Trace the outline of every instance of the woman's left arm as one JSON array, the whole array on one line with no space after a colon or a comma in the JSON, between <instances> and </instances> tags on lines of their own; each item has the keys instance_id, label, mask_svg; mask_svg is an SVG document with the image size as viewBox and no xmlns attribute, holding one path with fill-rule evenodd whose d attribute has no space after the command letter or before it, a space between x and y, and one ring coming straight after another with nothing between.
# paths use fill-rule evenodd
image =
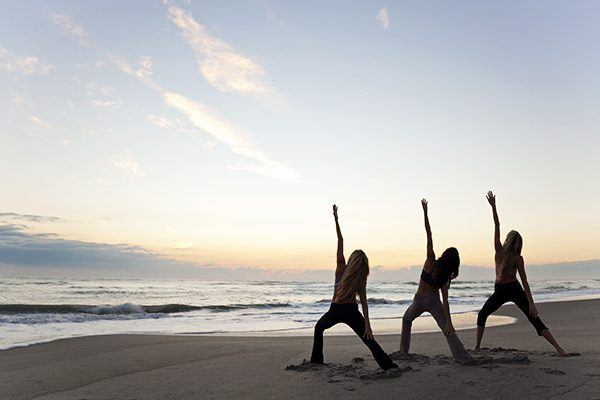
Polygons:
<instances>
[{"instance_id":1,"label":"woman's left arm","mask_svg":"<svg viewBox=\"0 0 600 400\"><path fill-rule=\"evenodd\" d=\"M523 288L525 292L529 302L529 310L532 317L536 318L539 314L534 303L533 299L528 282L524 267L524 261L521 255L517 261L517 269L522 281Z\"/></svg>"},{"instance_id":2,"label":"woman's left arm","mask_svg":"<svg viewBox=\"0 0 600 400\"><path fill-rule=\"evenodd\" d=\"M452 323L449 305L448 298L448 284L446 283L441 289L442 293L443 303L445 316L446 318L446 325L443 331L444 335L446 335L446 336L451 334L455 331Z\"/></svg>"},{"instance_id":3,"label":"woman's left arm","mask_svg":"<svg viewBox=\"0 0 600 400\"><path fill-rule=\"evenodd\" d=\"M367 339L373 339L373 335L372 330L370 324L368 309L367 298L366 293L366 289L364 289L360 292L359 296L363 312L363 314L365 322L365 331L363 337Z\"/></svg>"}]
</instances>

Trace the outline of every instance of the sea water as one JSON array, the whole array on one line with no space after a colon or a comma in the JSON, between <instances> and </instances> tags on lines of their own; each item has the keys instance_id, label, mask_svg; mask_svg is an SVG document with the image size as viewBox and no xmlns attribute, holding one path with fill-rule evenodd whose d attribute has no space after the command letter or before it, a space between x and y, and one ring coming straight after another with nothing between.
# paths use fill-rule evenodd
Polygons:
<instances>
[{"instance_id":1,"label":"sea water","mask_svg":"<svg viewBox=\"0 0 600 400\"><path fill-rule=\"evenodd\" d=\"M333 291L333 282L230 281L70 278L0 277L0 350L60 339L87 335L143 333L162 334L232 334L241 335L289 334L310 335L314 324L329 307ZM411 303L417 288L416 282L385 282L369 281L367 290L370 316L375 333L383 333L377 328L381 321L394 321L386 333L400 333L399 319ZM529 282L536 302L600 295L600 280ZM493 281L457 281L449 289L452 314L474 315L493 291ZM436 324L424 324L422 328L417 327L413 331L437 329ZM352 334L349 329L337 332ZM467 321L472 325L473 317Z\"/></svg>"}]
</instances>

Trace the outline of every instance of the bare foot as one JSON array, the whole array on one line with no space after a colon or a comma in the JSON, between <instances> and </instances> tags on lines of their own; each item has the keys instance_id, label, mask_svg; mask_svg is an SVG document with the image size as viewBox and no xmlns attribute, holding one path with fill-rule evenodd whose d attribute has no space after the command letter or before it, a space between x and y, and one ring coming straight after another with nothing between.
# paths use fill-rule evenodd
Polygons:
<instances>
[{"instance_id":1,"label":"bare foot","mask_svg":"<svg viewBox=\"0 0 600 400\"><path fill-rule=\"evenodd\" d=\"M557 349L558 353L562 356L567 356L571 354L565 351L565 350L559 347Z\"/></svg>"},{"instance_id":2,"label":"bare foot","mask_svg":"<svg viewBox=\"0 0 600 400\"><path fill-rule=\"evenodd\" d=\"M480 351L480 346L476 346L472 348L472 351L476 351L476 352Z\"/></svg>"}]
</instances>

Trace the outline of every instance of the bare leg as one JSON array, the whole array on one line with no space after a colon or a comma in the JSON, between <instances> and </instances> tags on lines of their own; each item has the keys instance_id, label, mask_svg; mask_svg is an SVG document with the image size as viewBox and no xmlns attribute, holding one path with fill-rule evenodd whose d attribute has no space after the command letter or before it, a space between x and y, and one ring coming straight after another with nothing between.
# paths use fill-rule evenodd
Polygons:
<instances>
[{"instance_id":1,"label":"bare leg","mask_svg":"<svg viewBox=\"0 0 600 400\"><path fill-rule=\"evenodd\" d=\"M471 350L478 351L479 351L482 338L484 333L485 327L481 326L477 326L476 340L476 344L474 348Z\"/></svg>"},{"instance_id":2,"label":"bare leg","mask_svg":"<svg viewBox=\"0 0 600 400\"><path fill-rule=\"evenodd\" d=\"M563 349L562 349L548 329L544 329L541 333L541 334L549 343L553 345L558 352L562 355L564 355L569 354Z\"/></svg>"}]
</instances>

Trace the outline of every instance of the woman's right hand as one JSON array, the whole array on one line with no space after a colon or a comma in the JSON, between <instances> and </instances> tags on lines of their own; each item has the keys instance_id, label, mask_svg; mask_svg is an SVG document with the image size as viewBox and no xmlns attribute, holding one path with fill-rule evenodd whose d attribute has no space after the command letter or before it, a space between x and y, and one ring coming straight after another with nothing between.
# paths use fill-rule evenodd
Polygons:
<instances>
[{"instance_id":1,"label":"woman's right hand","mask_svg":"<svg viewBox=\"0 0 600 400\"><path fill-rule=\"evenodd\" d=\"M422 199L422 201L421 201L424 212L427 213L428 209L428 201L426 199Z\"/></svg>"},{"instance_id":2,"label":"woman's right hand","mask_svg":"<svg viewBox=\"0 0 600 400\"><path fill-rule=\"evenodd\" d=\"M486 197L489 203L492 207L495 207L495 196L492 191L488 191L487 195Z\"/></svg>"},{"instance_id":3,"label":"woman's right hand","mask_svg":"<svg viewBox=\"0 0 600 400\"><path fill-rule=\"evenodd\" d=\"M529 308L530 314L533 318L537 318L539 314L535 305L533 302L530 302L529 304Z\"/></svg>"},{"instance_id":4,"label":"woman's right hand","mask_svg":"<svg viewBox=\"0 0 600 400\"><path fill-rule=\"evenodd\" d=\"M338 208L334 203L333 208L333 214L335 219L338 219L337 210Z\"/></svg>"},{"instance_id":5,"label":"woman's right hand","mask_svg":"<svg viewBox=\"0 0 600 400\"><path fill-rule=\"evenodd\" d=\"M370 340L372 340L374 339L372 330L370 324L366 324L365 329L365 331L363 335L363 338Z\"/></svg>"}]
</instances>

